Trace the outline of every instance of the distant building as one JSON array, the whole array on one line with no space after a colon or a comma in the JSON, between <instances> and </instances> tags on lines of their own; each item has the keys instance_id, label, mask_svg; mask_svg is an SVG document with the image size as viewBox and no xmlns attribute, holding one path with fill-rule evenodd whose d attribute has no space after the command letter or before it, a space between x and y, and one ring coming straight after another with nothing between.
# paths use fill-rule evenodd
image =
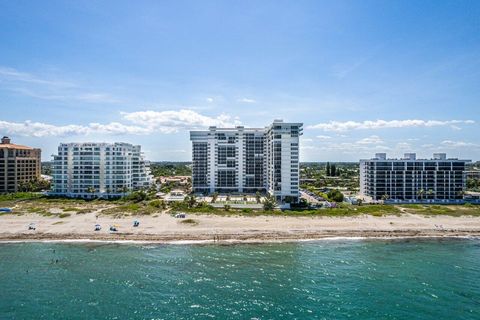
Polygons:
<instances>
[{"instance_id":1,"label":"distant building","mask_svg":"<svg viewBox=\"0 0 480 320\"><path fill-rule=\"evenodd\" d=\"M480 171L477 171L473 170L471 171L467 171L465 172L467 180L468 179L480 179Z\"/></svg>"},{"instance_id":2,"label":"distant building","mask_svg":"<svg viewBox=\"0 0 480 320\"><path fill-rule=\"evenodd\" d=\"M41 171L41 151L40 149L14 144L12 144L10 138L5 136L1 139L0 150L0 193L15 192L20 191L23 183L27 183L30 181L40 179Z\"/></svg>"},{"instance_id":3,"label":"distant building","mask_svg":"<svg viewBox=\"0 0 480 320\"><path fill-rule=\"evenodd\" d=\"M361 195L370 197L374 200L384 200L394 202L437 202L441 203L460 202L463 198L466 182L464 171L466 164L471 160L448 159L444 153L438 153L434 154L433 159L416 159L416 153L408 153L401 159L387 159L386 153L377 153L375 158L367 160L360 160L360 191Z\"/></svg>"},{"instance_id":4,"label":"distant building","mask_svg":"<svg viewBox=\"0 0 480 320\"><path fill-rule=\"evenodd\" d=\"M189 132L192 143L192 184L194 192L207 193L217 192L222 193L254 193L258 191L267 192L281 202L288 201L297 202L299 195L299 137L302 133L302 123L286 123L280 120L275 120L270 126L263 128L245 128L241 126L234 128L224 128L210 127L209 130Z\"/></svg>"},{"instance_id":5,"label":"distant building","mask_svg":"<svg viewBox=\"0 0 480 320\"><path fill-rule=\"evenodd\" d=\"M106 198L118 197L128 192L150 186L153 180L150 173L149 164L144 159L140 146L133 145L126 143L61 143L58 148L58 154L54 156L52 172L53 178L53 184L52 195L61 195L70 197L89 198L97 197Z\"/></svg>"}]
</instances>

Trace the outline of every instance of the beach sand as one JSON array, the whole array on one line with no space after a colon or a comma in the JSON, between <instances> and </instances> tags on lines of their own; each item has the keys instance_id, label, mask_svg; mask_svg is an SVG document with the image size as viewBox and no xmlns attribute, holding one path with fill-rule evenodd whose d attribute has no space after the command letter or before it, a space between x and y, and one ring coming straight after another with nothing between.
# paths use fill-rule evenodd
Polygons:
<instances>
[{"instance_id":1,"label":"beach sand","mask_svg":"<svg viewBox=\"0 0 480 320\"><path fill-rule=\"evenodd\" d=\"M114 218L110 216L98 216L94 213L76 214L65 218L40 216L36 214L14 215L0 215L0 241L59 240L91 240L112 241L129 240L153 242L196 241L245 242L278 241L317 239L334 237L457 237L480 236L480 218L467 216L458 217L446 216L425 216L409 214L387 216L327 217L257 216L228 216L189 214L186 218L195 219L195 224L184 223L168 214L164 213L157 216L132 216L120 218ZM110 225L118 226L118 232L109 232ZM95 232L93 226L98 223L102 226L102 230ZM28 230L29 223L35 223L36 231ZM139 227L133 227L133 220L141 221Z\"/></svg>"}]
</instances>

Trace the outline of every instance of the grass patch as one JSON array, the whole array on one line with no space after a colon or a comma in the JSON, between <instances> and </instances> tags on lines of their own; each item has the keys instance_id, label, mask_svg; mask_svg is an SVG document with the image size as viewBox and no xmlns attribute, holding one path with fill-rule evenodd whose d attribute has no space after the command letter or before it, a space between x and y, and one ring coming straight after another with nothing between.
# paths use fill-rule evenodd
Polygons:
<instances>
[{"instance_id":1,"label":"grass patch","mask_svg":"<svg viewBox=\"0 0 480 320\"><path fill-rule=\"evenodd\" d=\"M403 205L399 206L409 213L414 214L420 214L430 216L440 215L457 216L480 216L480 206L476 205L469 204L463 205L426 205L416 204L414 205Z\"/></svg>"},{"instance_id":2,"label":"grass patch","mask_svg":"<svg viewBox=\"0 0 480 320\"><path fill-rule=\"evenodd\" d=\"M376 205L367 205L359 206L347 205L343 204L336 208L330 208L310 210L288 210L284 211L284 215L295 216L309 216L314 215L318 216L337 217L354 216L363 215L381 216L390 215L398 215L402 212L397 208L392 206Z\"/></svg>"},{"instance_id":3,"label":"grass patch","mask_svg":"<svg viewBox=\"0 0 480 320\"><path fill-rule=\"evenodd\" d=\"M91 209L78 209L80 210L76 211L76 214L84 214L88 213L92 211Z\"/></svg>"},{"instance_id":4,"label":"grass patch","mask_svg":"<svg viewBox=\"0 0 480 320\"><path fill-rule=\"evenodd\" d=\"M29 207L25 210L29 213L33 213L44 216L52 216L53 214L49 211L44 208L38 207Z\"/></svg>"},{"instance_id":5,"label":"grass patch","mask_svg":"<svg viewBox=\"0 0 480 320\"><path fill-rule=\"evenodd\" d=\"M46 197L42 194L38 193L26 192L18 192L14 193L0 194L0 202L2 201L21 200L28 200L44 198Z\"/></svg>"},{"instance_id":6,"label":"grass patch","mask_svg":"<svg viewBox=\"0 0 480 320\"><path fill-rule=\"evenodd\" d=\"M113 215L117 216L128 215L151 215L158 212L160 209L154 206L151 206L146 203L140 202L142 203L128 203L105 209L101 211L102 214Z\"/></svg>"},{"instance_id":7,"label":"grass patch","mask_svg":"<svg viewBox=\"0 0 480 320\"><path fill-rule=\"evenodd\" d=\"M71 216L71 214L69 213L61 213L60 215L59 213L59 218L66 218Z\"/></svg>"},{"instance_id":8,"label":"grass patch","mask_svg":"<svg viewBox=\"0 0 480 320\"><path fill-rule=\"evenodd\" d=\"M65 222L63 221L58 221L52 224L53 225L57 225L62 224Z\"/></svg>"}]
</instances>

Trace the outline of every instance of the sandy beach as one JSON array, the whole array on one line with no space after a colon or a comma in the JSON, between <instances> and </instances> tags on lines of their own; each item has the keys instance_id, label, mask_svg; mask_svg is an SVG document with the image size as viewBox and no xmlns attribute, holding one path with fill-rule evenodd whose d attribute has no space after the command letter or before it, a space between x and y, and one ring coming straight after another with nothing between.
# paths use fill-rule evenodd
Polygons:
<instances>
[{"instance_id":1,"label":"sandy beach","mask_svg":"<svg viewBox=\"0 0 480 320\"><path fill-rule=\"evenodd\" d=\"M76 240L80 239L110 241L129 240L159 242L186 241L205 241L236 242L282 241L336 237L451 237L480 236L480 217L425 216L409 214L376 217L367 215L354 217L326 217L258 216L250 217L244 216L190 215L186 218L193 219L195 223L184 223L168 214L164 213L157 216L133 216L121 218L115 218L108 216L98 216L94 213L76 214L65 218L40 216L36 214L14 215L0 215L0 241L47 240ZM35 223L37 230L28 230L29 223ZM118 232L109 232L110 225L117 226ZM94 224L101 224L102 230L94 231ZM133 227L133 220L138 220L141 224L137 227Z\"/></svg>"}]
</instances>

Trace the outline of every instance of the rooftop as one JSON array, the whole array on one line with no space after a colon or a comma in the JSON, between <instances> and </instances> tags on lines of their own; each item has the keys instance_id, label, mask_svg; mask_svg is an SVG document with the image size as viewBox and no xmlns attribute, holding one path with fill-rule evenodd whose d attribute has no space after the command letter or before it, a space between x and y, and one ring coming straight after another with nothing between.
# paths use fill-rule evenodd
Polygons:
<instances>
[{"instance_id":1,"label":"rooftop","mask_svg":"<svg viewBox=\"0 0 480 320\"><path fill-rule=\"evenodd\" d=\"M5 136L1 139L0 148L16 149L27 150L34 150L34 148L26 146L14 144L12 144L10 138L6 136Z\"/></svg>"},{"instance_id":2,"label":"rooftop","mask_svg":"<svg viewBox=\"0 0 480 320\"><path fill-rule=\"evenodd\" d=\"M417 159L416 154L417 153L405 153L403 158L387 158L387 154L385 153L376 153L374 157L370 159L363 159L360 161L416 161L443 161L441 160L450 161L460 161L471 162L471 160L460 159L456 158L447 158L447 157L446 153L434 153L432 158L430 159Z\"/></svg>"}]
</instances>

